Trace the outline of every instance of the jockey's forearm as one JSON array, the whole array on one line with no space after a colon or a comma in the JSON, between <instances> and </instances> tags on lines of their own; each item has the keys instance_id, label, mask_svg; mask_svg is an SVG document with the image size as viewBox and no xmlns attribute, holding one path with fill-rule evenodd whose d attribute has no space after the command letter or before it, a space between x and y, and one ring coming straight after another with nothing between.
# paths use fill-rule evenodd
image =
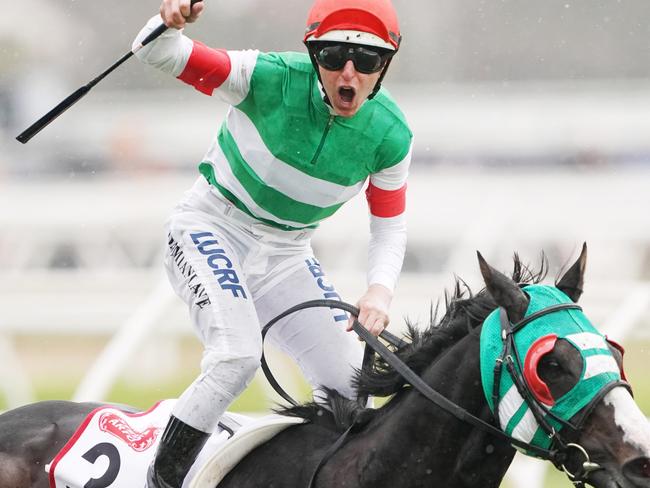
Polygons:
<instances>
[{"instance_id":1,"label":"jockey's forearm","mask_svg":"<svg viewBox=\"0 0 650 488\"><path fill-rule=\"evenodd\" d=\"M385 286L388 290L393 291L397 282L401 269L405 253L407 237L406 221L403 213L397 216L388 218L371 216L370 224L371 234L368 252L368 268L367 277L368 285L379 284Z\"/></svg>"},{"instance_id":2,"label":"jockey's forearm","mask_svg":"<svg viewBox=\"0 0 650 488\"><path fill-rule=\"evenodd\" d=\"M180 76L186 66L192 52L193 46L193 41L182 34L182 31L173 28L169 28L160 36L154 41L141 49L136 53L136 57L144 63L152 66L164 72L169 73L176 77ZM133 43L133 48L139 45L142 40L152 31L159 26L162 22L160 15L156 15L149 20L136 37Z\"/></svg>"}]
</instances>

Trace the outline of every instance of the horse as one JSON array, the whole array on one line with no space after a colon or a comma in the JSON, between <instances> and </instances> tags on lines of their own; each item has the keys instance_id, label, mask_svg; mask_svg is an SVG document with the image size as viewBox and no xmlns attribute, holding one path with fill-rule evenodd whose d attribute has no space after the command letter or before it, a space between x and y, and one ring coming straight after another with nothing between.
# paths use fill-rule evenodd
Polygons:
<instances>
[{"instance_id":1,"label":"horse","mask_svg":"<svg viewBox=\"0 0 650 488\"><path fill-rule=\"evenodd\" d=\"M479 265L486 287L475 295L460 280L445 298L446 310L441 319L432 311L431 324L424 331L408 323L407 342L393 351L426 385L454 404L456 409L441 409L381 357L375 357L370 366L358 372L354 383L360 395L389 396L386 404L373 410L330 391L326 404L318 402L283 409L281 413L307 420L288 428L252 451L219 483L219 488L265 487L368 488L399 487L498 488L518 448L538 456L541 451L578 486L590 485L599 488L650 488L650 426L633 399L624 378L621 349L594 332L565 333L557 327L589 323L576 304L583 291L586 250L584 245L579 258L554 285L541 284L548 266L543 259L539 270L532 270L515 255L513 272L509 277L493 268L479 255ZM46 488L48 483L44 468L97 404L50 401L20 407L0 415L0 488ZM580 340L576 336L602 342L597 354ZM548 298L543 308L533 310L539 293ZM459 420L458 409L477 420L473 423ZM591 392L584 386L603 377L607 378ZM496 330L495 339L485 345L488 330ZM348 431L347 437L331 449L343 431ZM567 398L573 406L562 413ZM477 429L476 422L489 427Z\"/></svg>"}]
</instances>

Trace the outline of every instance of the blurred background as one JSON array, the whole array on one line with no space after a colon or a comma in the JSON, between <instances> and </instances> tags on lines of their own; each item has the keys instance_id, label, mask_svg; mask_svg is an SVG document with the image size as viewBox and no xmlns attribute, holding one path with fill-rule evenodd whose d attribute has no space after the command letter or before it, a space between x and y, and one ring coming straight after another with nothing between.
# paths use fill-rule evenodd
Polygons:
<instances>
[{"instance_id":1,"label":"blurred background","mask_svg":"<svg viewBox=\"0 0 650 488\"><path fill-rule=\"evenodd\" d=\"M550 261L549 282L577 256L583 241L590 247L583 307L599 328L627 346L626 367L643 410L650 414L650 386L646 374L650 348L650 4L646 0L516 2L395 0L405 40L385 82L413 127L415 144L408 199L409 247L392 312L392 332L402 331L405 317L425 327L430 309L460 275L475 291L481 288L474 252L479 249L494 266L510 272L514 252L536 267L543 251ZM163 225L174 204L197 177L197 168L228 107L132 59L25 146L15 141L15 136L82 84L93 78L129 50L133 37L159 7L156 1L96 3L61 0L2 1L0 32L0 409L46 398L106 399L147 408L158 399L177 396L197 373L200 350L182 303L174 297L162 274ZM199 22L186 28L186 34L209 45L231 49L300 50L309 0L241 0L231 3L211 1ZM316 253L344 300L355 302L364 288L368 229L364 198L360 196L324 224L313 240ZM566 486L569 482L535 464L513 469L505 486ZM233 407L239 411L264 412L278 400L259 378ZM272 353L271 364L289 389L306 399L308 390L287 359Z\"/></svg>"}]
</instances>

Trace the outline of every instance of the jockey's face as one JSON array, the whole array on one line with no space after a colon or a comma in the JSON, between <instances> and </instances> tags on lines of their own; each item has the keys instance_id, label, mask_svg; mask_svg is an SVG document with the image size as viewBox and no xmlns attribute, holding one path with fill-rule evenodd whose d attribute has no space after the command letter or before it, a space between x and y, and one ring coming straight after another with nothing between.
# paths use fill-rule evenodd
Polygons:
<instances>
[{"instance_id":1,"label":"jockey's face","mask_svg":"<svg viewBox=\"0 0 650 488\"><path fill-rule=\"evenodd\" d=\"M381 75L381 72L366 74L357 71L352 60L348 60L341 70L334 71L318 66L321 78L325 91L336 114L343 117L351 117L356 114L373 90Z\"/></svg>"}]
</instances>

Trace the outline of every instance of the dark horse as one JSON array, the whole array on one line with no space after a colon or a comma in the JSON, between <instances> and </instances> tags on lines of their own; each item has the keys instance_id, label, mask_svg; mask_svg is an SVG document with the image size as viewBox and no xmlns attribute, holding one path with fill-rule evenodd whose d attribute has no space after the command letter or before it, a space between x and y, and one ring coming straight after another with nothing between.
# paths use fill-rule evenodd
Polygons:
<instances>
[{"instance_id":1,"label":"dark horse","mask_svg":"<svg viewBox=\"0 0 650 488\"><path fill-rule=\"evenodd\" d=\"M252 452L219 484L219 488L246 487L308 487L310 478L328 448L349 425L355 425L347 439L324 464L315 481L315 487L447 487L498 487L516 451L508 440L460 421L425 398L384 361L377 359L372 367L358 376L357 381L359 393L393 397L383 406L375 410L359 408L357 403L344 400L332 392L329 410L314 404L288 409L283 413L306 418L309 422L288 428ZM501 428L482 389L480 337L484 321L493 310L501 307L512 325L525 318L531 298L524 285L536 284L543 278L545 265L539 272L533 273L515 257L515 268L511 279L495 270L479 258L486 289L473 296L457 283L455 293L448 299L445 316L422 333L409 326L410 343L396 351L398 356L431 387L466 411L492 425ZM562 443L581 447L570 449L562 462L574 474L576 466L586 466L583 479L590 485L601 488L650 487L650 427L626 388L617 382L568 420L579 428L558 428ZM0 488L46 488L48 484L43 466L51 460L95 405L64 402L44 402L18 408L0 416ZM543 342L544 348L531 373L553 399L560 399L568 394L581 379L588 357L560 335L556 340ZM569 304L577 301L582 292L586 253L584 247L580 258L551 289L562 291ZM617 348L611 347L615 370L621 368L622 356ZM536 326L534 320L525 326L533 331Z\"/></svg>"}]
</instances>

